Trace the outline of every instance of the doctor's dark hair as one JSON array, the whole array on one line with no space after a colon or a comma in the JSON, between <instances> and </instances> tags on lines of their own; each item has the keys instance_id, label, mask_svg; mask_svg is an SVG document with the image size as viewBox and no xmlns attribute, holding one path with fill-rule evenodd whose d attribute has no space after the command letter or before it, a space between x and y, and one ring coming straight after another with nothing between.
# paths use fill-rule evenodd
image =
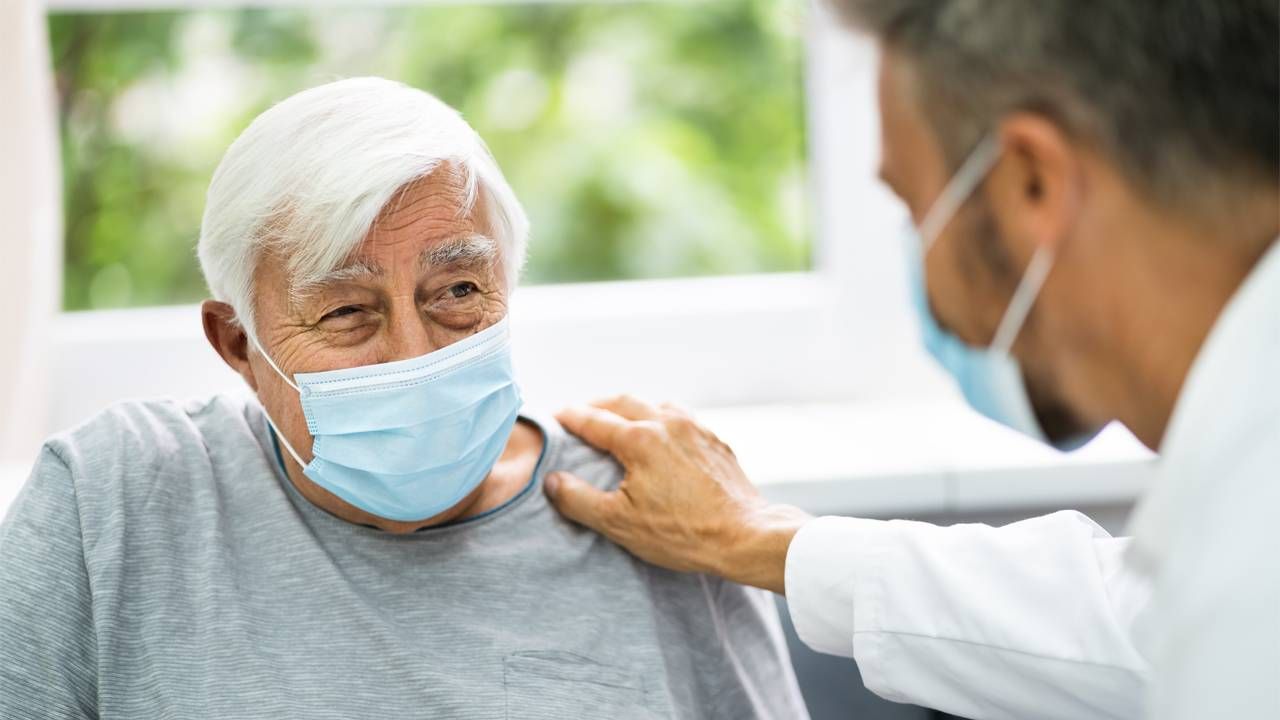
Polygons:
<instances>
[{"instance_id":1,"label":"doctor's dark hair","mask_svg":"<svg viewBox=\"0 0 1280 720\"><path fill-rule=\"evenodd\" d=\"M1112 160L1151 200L1192 210L1221 211L1231 195L1273 191L1280 186L1280 3L1276 0L830 0L847 22L872 34L913 69L917 95L953 170L984 133L1010 112L1029 111L1050 118L1070 136L1087 143Z\"/></svg>"}]
</instances>

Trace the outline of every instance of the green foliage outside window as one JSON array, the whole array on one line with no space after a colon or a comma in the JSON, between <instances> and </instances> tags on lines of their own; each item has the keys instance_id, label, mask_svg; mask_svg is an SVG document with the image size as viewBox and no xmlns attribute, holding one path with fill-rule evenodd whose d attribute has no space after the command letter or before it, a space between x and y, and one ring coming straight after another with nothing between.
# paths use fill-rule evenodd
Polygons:
<instances>
[{"instance_id":1,"label":"green foliage outside window","mask_svg":"<svg viewBox=\"0 0 1280 720\"><path fill-rule=\"evenodd\" d=\"M526 282L557 282L801 270L809 266L799 6L768 0L695 0L651 3L569 3L436 5L364 9L303 9L51 14L50 31L61 113L66 239L64 306L73 309L191 302L205 296L194 252L208 179L226 146L262 109L303 88L340 77L377 74L426 89L460 110L485 138L531 216L534 227Z\"/></svg>"}]
</instances>

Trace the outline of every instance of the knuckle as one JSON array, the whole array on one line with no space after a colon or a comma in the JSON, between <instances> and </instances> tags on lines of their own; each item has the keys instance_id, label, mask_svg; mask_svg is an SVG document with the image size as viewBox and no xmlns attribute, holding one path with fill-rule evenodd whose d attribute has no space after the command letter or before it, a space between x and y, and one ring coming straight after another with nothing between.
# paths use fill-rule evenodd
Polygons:
<instances>
[{"instance_id":1,"label":"knuckle","mask_svg":"<svg viewBox=\"0 0 1280 720\"><path fill-rule=\"evenodd\" d=\"M672 416L665 420L666 430L674 436L686 438L696 434L698 430L698 426L690 418L683 416Z\"/></svg>"},{"instance_id":2,"label":"knuckle","mask_svg":"<svg viewBox=\"0 0 1280 720\"><path fill-rule=\"evenodd\" d=\"M623 445L631 447L643 447L647 441L643 428L635 425L630 425L619 430L619 439Z\"/></svg>"},{"instance_id":3,"label":"knuckle","mask_svg":"<svg viewBox=\"0 0 1280 720\"><path fill-rule=\"evenodd\" d=\"M642 449L651 448L657 439L657 434L653 425L649 423L632 423L622 430L622 438L625 443Z\"/></svg>"},{"instance_id":4,"label":"knuckle","mask_svg":"<svg viewBox=\"0 0 1280 720\"><path fill-rule=\"evenodd\" d=\"M585 436L589 437L597 435L604 429L601 424L596 418L590 417L581 419L577 424L575 428L577 432Z\"/></svg>"},{"instance_id":5,"label":"knuckle","mask_svg":"<svg viewBox=\"0 0 1280 720\"><path fill-rule=\"evenodd\" d=\"M663 422L655 420L650 420L641 423L650 442L661 443L666 441L669 436L669 430Z\"/></svg>"}]
</instances>

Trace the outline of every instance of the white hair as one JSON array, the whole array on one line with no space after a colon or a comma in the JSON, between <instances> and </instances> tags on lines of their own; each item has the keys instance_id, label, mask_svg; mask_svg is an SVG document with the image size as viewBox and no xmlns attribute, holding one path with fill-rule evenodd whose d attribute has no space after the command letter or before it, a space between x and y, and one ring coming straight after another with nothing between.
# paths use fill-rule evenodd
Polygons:
<instances>
[{"instance_id":1,"label":"white hair","mask_svg":"<svg viewBox=\"0 0 1280 720\"><path fill-rule=\"evenodd\" d=\"M240 323L255 334L253 276L264 249L286 260L291 292L341 267L358 247L379 215L404 187L446 164L463 176L466 201L459 214L470 213L479 196L502 253L509 288L514 288L524 261L529 229L527 216L482 139L455 110L426 92L379 77L343 79L297 93L259 115L230 146L211 179L197 250L205 280L214 298L231 304Z\"/></svg>"}]
</instances>

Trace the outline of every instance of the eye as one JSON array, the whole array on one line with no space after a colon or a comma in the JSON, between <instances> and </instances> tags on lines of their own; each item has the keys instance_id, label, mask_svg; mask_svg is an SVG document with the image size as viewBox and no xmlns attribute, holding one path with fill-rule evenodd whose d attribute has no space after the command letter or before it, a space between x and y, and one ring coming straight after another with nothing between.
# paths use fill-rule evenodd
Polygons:
<instances>
[{"instance_id":1,"label":"eye","mask_svg":"<svg viewBox=\"0 0 1280 720\"><path fill-rule=\"evenodd\" d=\"M477 286L470 282L462 282L450 286L447 291L453 298L458 299L464 298L478 291Z\"/></svg>"},{"instance_id":2,"label":"eye","mask_svg":"<svg viewBox=\"0 0 1280 720\"><path fill-rule=\"evenodd\" d=\"M326 320L348 316L360 312L360 308L356 306L343 306L327 313L322 318L322 320Z\"/></svg>"}]
</instances>

